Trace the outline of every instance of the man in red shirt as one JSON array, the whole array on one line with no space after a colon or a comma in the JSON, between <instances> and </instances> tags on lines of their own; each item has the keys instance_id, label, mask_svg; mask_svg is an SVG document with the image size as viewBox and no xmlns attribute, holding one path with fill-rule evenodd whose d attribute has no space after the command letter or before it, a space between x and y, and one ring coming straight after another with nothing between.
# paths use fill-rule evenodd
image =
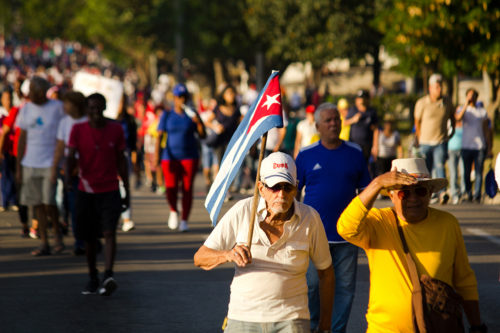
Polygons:
<instances>
[{"instance_id":1,"label":"man in red shirt","mask_svg":"<svg viewBox=\"0 0 500 333\"><path fill-rule=\"evenodd\" d=\"M76 199L76 231L79 238L85 240L86 254L90 280L82 294L91 294L98 293L105 296L110 296L117 287L116 282L113 277L113 267L116 251L116 230L122 210L128 208L130 204L130 198L129 183L126 158L124 152L126 146L122 127L119 123L104 117L103 112L106 108L106 100L102 95L96 93L87 97L87 110L88 122L75 124L70 135L66 175L71 175L76 165L76 154L78 154L79 175L80 179ZM100 285L96 265L97 246L98 240L102 235L105 239L105 270L102 285ZM118 176L123 182L126 192L125 198L120 198ZM71 187L71 181L67 180L67 184Z\"/></svg>"}]
</instances>

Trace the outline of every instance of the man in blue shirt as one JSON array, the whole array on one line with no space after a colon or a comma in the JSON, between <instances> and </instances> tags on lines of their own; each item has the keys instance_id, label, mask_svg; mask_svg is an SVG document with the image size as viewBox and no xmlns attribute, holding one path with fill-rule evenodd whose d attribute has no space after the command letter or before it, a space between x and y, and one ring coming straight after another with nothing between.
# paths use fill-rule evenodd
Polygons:
<instances>
[{"instance_id":1,"label":"man in blue shirt","mask_svg":"<svg viewBox=\"0 0 500 333\"><path fill-rule=\"evenodd\" d=\"M360 147L353 143L342 141L339 137L341 126L340 114L334 104L325 103L319 106L315 114L316 125L320 136L320 141L301 150L296 159L299 185L299 190L305 187L304 203L309 205L316 209L320 215L328 238L336 278L334 308L332 318L332 332L345 332L354 296L357 265L357 247L352 245L339 236L336 226L337 220L344 209L356 195L358 191L369 184L370 178L366 162ZM310 265L307 275L309 302L311 317L311 329L316 329L319 316L319 282L315 267Z\"/></svg>"}]
</instances>

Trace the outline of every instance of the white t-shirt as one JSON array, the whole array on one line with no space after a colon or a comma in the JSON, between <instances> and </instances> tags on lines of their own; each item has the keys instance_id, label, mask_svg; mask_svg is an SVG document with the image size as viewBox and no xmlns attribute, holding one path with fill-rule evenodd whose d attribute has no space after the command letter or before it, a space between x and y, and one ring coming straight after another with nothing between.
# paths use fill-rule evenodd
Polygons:
<instances>
[{"instance_id":1,"label":"white t-shirt","mask_svg":"<svg viewBox=\"0 0 500 333\"><path fill-rule=\"evenodd\" d=\"M301 137L300 148L302 148L310 145L313 143L312 140L314 136L318 134L318 133L315 122L311 123L306 119L302 119L297 125L297 132L301 132Z\"/></svg>"},{"instance_id":2,"label":"white t-shirt","mask_svg":"<svg viewBox=\"0 0 500 333\"><path fill-rule=\"evenodd\" d=\"M274 127L268 131L268 134L266 144L266 149L269 150L273 150L278 143L280 138L280 134L281 128ZM288 124L288 120L286 115L284 111L282 114L283 116L283 128L286 128ZM260 142L258 146L260 150Z\"/></svg>"},{"instance_id":3,"label":"white t-shirt","mask_svg":"<svg viewBox=\"0 0 500 333\"><path fill-rule=\"evenodd\" d=\"M48 100L44 105L39 105L29 102L20 110L16 121L16 125L23 130L27 131L26 149L25 154L21 162L22 166L37 168L46 168L51 167L57 140L56 136L60 120L63 118L64 114L62 101L54 100Z\"/></svg>"},{"instance_id":4,"label":"white t-shirt","mask_svg":"<svg viewBox=\"0 0 500 333\"><path fill-rule=\"evenodd\" d=\"M9 111L4 108L4 107L0 105L0 118L8 116L9 112Z\"/></svg>"},{"instance_id":5,"label":"white t-shirt","mask_svg":"<svg viewBox=\"0 0 500 333\"><path fill-rule=\"evenodd\" d=\"M487 117L487 111L483 108L479 107L468 106L464 114L463 119L463 128L462 145L462 149L467 149L478 150L485 149L486 147L485 139L483 129L483 122Z\"/></svg>"},{"instance_id":6,"label":"white t-shirt","mask_svg":"<svg viewBox=\"0 0 500 333\"><path fill-rule=\"evenodd\" d=\"M261 198L258 206L253 235L251 251L252 255L252 263L245 267L239 267L235 265L235 273L231 286L231 293L228 312L228 318L235 320L254 322L276 322L297 319L309 319L306 275L310 257L318 270L324 270L332 264L327 238L319 215L314 208L294 200L294 214L290 221L285 222L283 234L272 246L265 232L260 227L259 223L265 219L265 201ZM247 198L236 203L225 215L217 225L203 245L215 250L229 250L237 244L246 244L253 198Z\"/></svg>"},{"instance_id":7,"label":"white t-shirt","mask_svg":"<svg viewBox=\"0 0 500 333\"><path fill-rule=\"evenodd\" d=\"M88 121L87 115L80 118L76 119L68 115L65 115L59 124L57 134L57 140L65 141L64 142L65 144L64 157L67 157L69 150L67 146L69 141L70 135L74 124L82 123Z\"/></svg>"},{"instance_id":8,"label":"white t-shirt","mask_svg":"<svg viewBox=\"0 0 500 333\"><path fill-rule=\"evenodd\" d=\"M88 119L86 115L80 118L76 119L68 115L65 115L59 124L57 134L57 138L58 140L62 140L67 145L69 141L70 135L74 124L82 123L89 120Z\"/></svg>"},{"instance_id":9,"label":"white t-shirt","mask_svg":"<svg viewBox=\"0 0 500 333\"><path fill-rule=\"evenodd\" d=\"M387 137L383 131L379 131L378 141L378 157L384 158L395 157L397 154L397 148L400 142L400 136L398 131L394 131L391 136Z\"/></svg>"}]
</instances>

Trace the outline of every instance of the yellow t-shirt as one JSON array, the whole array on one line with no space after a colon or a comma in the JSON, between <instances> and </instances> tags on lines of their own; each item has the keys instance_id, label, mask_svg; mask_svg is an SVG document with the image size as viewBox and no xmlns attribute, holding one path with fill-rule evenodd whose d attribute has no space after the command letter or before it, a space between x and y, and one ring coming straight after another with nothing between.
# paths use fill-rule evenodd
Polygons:
<instances>
[{"instance_id":1,"label":"yellow t-shirt","mask_svg":"<svg viewBox=\"0 0 500 333\"><path fill-rule=\"evenodd\" d=\"M389 332L414 333L412 316L411 297L412 286L400 237L398 233L394 216L390 208L377 209L373 207L369 212L357 196L343 212L337 224L338 232L344 239L364 249L368 259L370 270L370 295L367 315L368 333ZM400 220L404 235L417 266L418 272L441 280L451 285L466 300L478 300L476 277L469 264L464 242L458 222L452 214L429 207L427 219L413 225Z\"/></svg>"},{"instance_id":2,"label":"yellow t-shirt","mask_svg":"<svg viewBox=\"0 0 500 333\"><path fill-rule=\"evenodd\" d=\"M341 127L341 131L339 135L340 140L349 141L350 129L351 126L349 125L344 125L345 119L342 115L341 118L342 123Z\"/></svg>"},{"instance_id":3,"label":"yellow t-shirt","mask_svg":"<svg viewBox=\"0 0 500 333\"><path fill-rule=\"evenodd\" d=\"M157 139L159 134L157 128L158 128L159 118L158 118L154 120L147 129L147 134L151 136L152 138ZM160 147L163 148L167 147L166 146L167 134L166 132L165 135L162 136L161 141Z\"/></svg>"}]
</instances>

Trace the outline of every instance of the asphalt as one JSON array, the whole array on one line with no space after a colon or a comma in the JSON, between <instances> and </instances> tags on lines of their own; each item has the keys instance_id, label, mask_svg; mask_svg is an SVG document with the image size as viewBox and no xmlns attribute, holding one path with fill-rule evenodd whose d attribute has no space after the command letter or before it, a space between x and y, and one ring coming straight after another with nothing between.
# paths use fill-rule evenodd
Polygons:
<instances>
[{"instance_id":1,"label":"asphalt","mask_svg":"<svg viewBox=\"0 0 500 333\"><path fill-rule=\"evenodd\" d=\"M85 258L71 254L72 236L64 237L67 248L62 254L40 257L32 257L29 252L39 245L39 240L20 238L20 225L15 212L0 212L0 332L45 332L49 333L68 332L219 332L226 313L233 268L228 264L207 272L193 266L193 255L212 229L208 215L203 205L206 193L199 174L195 183L195 195L189 232L181 233L167 229L168 208L164 196L157 195L144 188L134 191L132 202L133 211L132 216L137 228L129 232L118 231L118 248L115 272L118 288L111 297L93 295L85 296L80 293L87 281ZM500 205L463 204L458 206L440 206L456 215L460 221L471 263L478 279L482 316L492 332L500 332L500 319L498 315L500 306ZM365 314L368 300L369 272L365 255L360 250L357 290L347 332L364 332L366 328ZM234 200L224 204L223 212L243 196L237 195ZM99 256L99 269L103 270L103 257ZM377 206L388 205L388 201L377 201Z\"/></svg>"}]
</instances>

